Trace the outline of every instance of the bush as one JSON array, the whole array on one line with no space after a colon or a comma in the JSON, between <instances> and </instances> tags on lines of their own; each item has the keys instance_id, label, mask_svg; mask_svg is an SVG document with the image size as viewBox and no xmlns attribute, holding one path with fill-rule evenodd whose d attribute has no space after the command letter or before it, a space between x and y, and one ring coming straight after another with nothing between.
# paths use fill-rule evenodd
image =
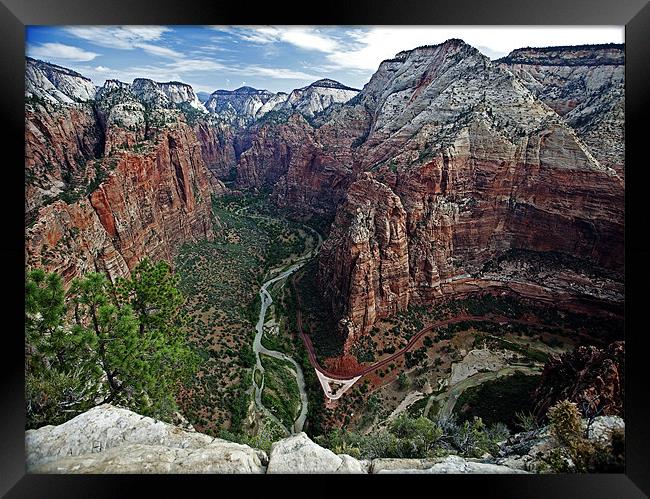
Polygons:
<instances>
[{"instance_id":1,"label":"bush","mask_svg":"<svg viewBox=\"0 0 650 499\"><path fill-rule=\"evenodd\" d=\"M613 432L609 443L604 445L596 442L589 441L585 434L584 426L579 409L576 404L567 400L559 402L548 411L548 416L550 423L550 433L558 445L550 452L547 463L553 471L562 473L573 472L585 473L590 472L624 472L624 434L620 432Z\"/></svg>"},{"instance_id":2,"label":"bush","mask_svg":"<svg viewBox=\"0 0 650 499\"><path fill-rule=\"evenodd\" d=\"M438 457L453 452L470 457L479 457L486 452L494 453L497 449L497 443L507 438L509 433L505 425L494 425L487 428L479 418L459 425L453 416L435 421L425 417L412 417L405 413L397 417L387 429L376 430L368 434L363 434L336 429L323 436L316 437L316 442L335 451L343 449L353 450L361 459L388 458L425 458Z\"/></svg>"},{"instance_id":3,"label":"bush","mask_svg":"<svg viewBox=\"0 0 650 499\"><path fill-rule=\"evenodd\" d=\"M410 379L408 377L405 372L402 372L398 377L398 383L400 390L404 390L410 387L411 383Z\"/></svg>"}]
</instances>

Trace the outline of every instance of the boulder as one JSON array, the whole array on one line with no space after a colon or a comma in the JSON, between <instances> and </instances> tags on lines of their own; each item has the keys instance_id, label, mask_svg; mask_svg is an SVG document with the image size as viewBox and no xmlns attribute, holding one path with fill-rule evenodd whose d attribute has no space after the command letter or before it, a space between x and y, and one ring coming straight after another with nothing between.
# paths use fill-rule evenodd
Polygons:
<instances>
[{"instance_id":1,"label":"boulder","mask_svg":"<svg viewBox=\"0 0 650 499\"><path fill-rule=\"evenodd\" d=\"M198 433L183 430L173 425L142 416L128 410L105 404L94 408L58 426L47 426L26 432L27 468L29 472L48 473L264 473L267 456L263 451Z\"/></svg>"},{"instance_id":2,"label":"boulder","mask_svg":"<svg viewBox=\"0 0 650 499\"><path fill-rule=\"evenodd\" d=\"M314 474L325 473L367 473L367 468L361 462L347 455L339 455L314 443L305 433L302 432L274 443L269 456L268 473L310 473Z\"/></svg>"},{"instance_id":3,"label":"boulder","mask_svg":"<svg viewBox=\"0 0 650 499\"><path fill-rule=\"evenodd\" d=\"M412 459L378 459L373 461L373 473L385 474L390 473L423 474L514 474L528 473L520 469L511 468L507 466L488 463L467 459L461 457L456 455L449 455L442 459L436 460Z\"/></svg>"}]
</instances>

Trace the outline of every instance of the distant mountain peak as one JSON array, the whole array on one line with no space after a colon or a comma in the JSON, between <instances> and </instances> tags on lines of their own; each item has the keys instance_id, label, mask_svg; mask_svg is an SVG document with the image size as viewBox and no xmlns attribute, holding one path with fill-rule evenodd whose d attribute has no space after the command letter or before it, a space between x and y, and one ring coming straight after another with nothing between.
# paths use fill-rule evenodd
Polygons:
<instances>
[{"instance_id":1,"label":"distant mountain peak","mask_svg":"<svg viewBox=\"0 0 650 499\"><path fill-rule=\"evenodd\" d=\"M247 86L243 86L238 88L233 92L244 93L251 93L264 92L267 90L260 90L253 87Z\"/></svg>"},{"instance_id":2,"label":"distant mountain peak","mask_svg":"<svg viewBox=\"0 0 650 499\"><path fill-rule=\"evenodd\" d=\"M29 63L33 64L42 69L46 69L53 70L66 75L85 80L90 82L91 80L84 76L79 73L67 68L48 62L42 60L36 59L30 57L26 57L26 59Z\"/></svg>"},{"instance_id":3,"label":"distant mountain peak","mask_svg":"<svg viewBox=\"0 0 650 499\"><path fill-rule=\"evenodd\" d=\"M335 80L326 78L315 81L306 87L302 87L305 89L311 87L329 88L333 88L345 90L359 91L360 90L345 85Z\"/></svg>"},{"instance_id":4,"label":"distant mountain peak","mask_svg":"<svg viewBox=\"0 0 650 499\"><path fill-rule=\"evenodd\" d=\"M583 65L588 66L597 65L601 66L616 65L623 65L625 57L625 44L608 43L604 44L558 46L540 47L526 47L513 50L506 56L497 60L498 63L515 64L530 64L554 66L574 66Z\"/></svg>"}]
</instances>

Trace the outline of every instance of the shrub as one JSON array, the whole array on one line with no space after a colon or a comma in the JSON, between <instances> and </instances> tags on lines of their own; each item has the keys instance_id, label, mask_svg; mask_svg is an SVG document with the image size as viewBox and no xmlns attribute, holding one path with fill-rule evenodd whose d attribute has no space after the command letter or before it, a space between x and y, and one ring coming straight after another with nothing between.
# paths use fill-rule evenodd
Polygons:
<instances>
[{"instance_id":1,"label":"shrub","mask_svg":"<svg viewBox=\"0 0 650 499\"><path fill-rule=\"evenodd\" d=\"M604 444L589 441L585 434L584 425L580 413L576 404L567 400L559 402L548 411L548 416L550 423L550 433L558 445L550 453L547 459L547 463L553 471L564 473L569 472L622 472L624 468L624 436L622 432L612 432L610 443Z\"/></svg>"}]
</instances>

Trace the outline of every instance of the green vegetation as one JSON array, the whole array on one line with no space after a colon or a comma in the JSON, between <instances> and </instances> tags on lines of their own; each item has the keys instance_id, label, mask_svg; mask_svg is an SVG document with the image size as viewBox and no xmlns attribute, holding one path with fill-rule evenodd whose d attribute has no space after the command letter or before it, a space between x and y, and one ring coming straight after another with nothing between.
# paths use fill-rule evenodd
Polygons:
<instances>
[{"instance_id":1,"label":"green vegetation","mask_svg":"<svg viewBox=\"0 0 650 499\"><path fill-rule=\"evenodd\" d=\"M254 448L261 449L269 453L273 443L285 437L286 435L285 430L270 418L264 417L257 428L255 428L255 434L251 435L243 432L234 432L230 430L222 429L218 432L218 437L230 441L248 445Z\"/></svg>"},{"instance_id":2,"label":"green vegetation","mask_svg":"<svg viewBox=\"0 0 650 499\"><path fill-rule=\"evenodd\" d=\"M569 473L573 472L584 473L619 473L624 472L625 453L624 448L624 434L621 430L612 432L610 441L605 444L588 440L580 412L576 404L567 400L559 402L549 410L547 415L550 422L550 432L556 444L546 461L551 470L560 473Z\"/></svg>"},{"instance_id":3,"label":"green vegetation","mask_svg":"<svg viewBox=\"0 0 650 499\"><path fill-rule=\"evenodd\" d=\"M69 291L65 293L60 276L37 269L28 272L26 279L26 390L27 428L33 428L48 424L59 424L100 403L117 403L144 415L170 420L176 409L175 397L178 383L194 374L197 360L193 352L186 345L182 307L184 299L177 287L178 279L164 260L155 264L145 260L134 269L130 279L118 279L114 285L101 273L91 273L73 281Z\"/></svg>"},{"instance_id":4,"label":"green vegetation","mask_svg":"<svg viewBox=\"0 0 650 499\"><path fill-rule=\"evenodd\" d=\"M497 338L488 334L477 333L475 336L474 346L484 346L491 349L503 349L512 351L521 354L525 357L537 362L544 363L548 360L549 356L547 353L537 350L526 345L522 345L502 338Z\"/></svg>"},{"instance_id":5,"label":"green vegetation","mask_svg":"<svg viewBox=\"0 0 650 499\"><path fill-rule=\"evenodd\" d=\"M318 263L315 258L305 265L299 272L297 283L301 298L303 321L303 327L311 336L315 352L320 357L336 356L341 354L345 338L338 331L336 320L328 306L324 307L321 288L317 280L317 267Z\"/></svg>"},{"instance_id":6,"label":"green vegetation","mask_svg":"<svg viewBox=\"0 0 650 499\"><path fill-rule=\"evenodd\" d=\"M262 364L265 370L264 377L265 382L262 394L262 402L287 428L291 428L300 411L301 406L298 387L292 364L264 355L262 357Z\"/></svg>"},{"instance_id":7,"label":"green vegetation","mask_svg":"<svg viewBox=\"0 0 650 499\"><path fill-rule=\"evenodd\" d=\"M374 362L376 359L375 353L378 347L377 344L370 335L363 335L353 345L351 349L351 354L355 356L357 360L361 363L365 362L370 363Z\"/></svg>"},{"instance_id":8,"label":"green vegetation","mask_svg":"<svg viewBox=\"0 0 650 499\"><path fill-rule=\"evenodd\" d=\"M104 180L105 181L108 177L108 176L104 168L102 167L101 162L96 162L94 166L95 172L95 177L91 180L86 188L86 195L90 194L98 188Z\"/></svg>"},{"instance_id":9,"label":"green vegetation","mask_svg":"<svg viewBox=\"0 0 650 499\"><path fill-rule=\"evenodd\" d=\"M205 117L205 113L193 107L187 102L182 102L175 105L183 114L188 125L193 126Z\"/></svg>"},{"instance_id":10,"label":"green vegetation","mask_svg":"<svg viewBox=\"0 0 650 499\"><path fill-rule=\"evenodd\" d=\"M497 443L508 436L508 429L501 425L486 426L480 418L460 423L453 417L434 421L424 417L413 418L403 413L395 419L387 430L377 430L364 434L342 430L337 428L324 435L315 438L318 443L338 453L345 452L355 457L364 459L385 458L425 458L440 457L450 453L457 453L466 457L479 457L486 452L497 452Z\"/></svg>"},{"instance_id":11,"label":"green vegetation","mask_svg":"<svg viewBox=\"0 0 650 499\"><path fill-rule=\"evenodd\" d=\"M397 379L400 390L405 390L411 386L411 382L405 372L401 372Z\"/></svg>"},{"instance_id":12,"label":"green vegetation","mask_svg":"<svg viewBox=\"0 0 650 499\"><path fill-rule=\"evenodd\" d=\"M461 421L466 420L471 420L475 417L479 417L487 424L503 423L513 430L519 427L519 421L516 415L517 412L529 412L532 408L532 401L531 396L539 381L539 376L534 376L516 373L510 376L484 382L478 386L466 389L457 400L454 411Z\"/></svg>"},{"instance_id":13,"label":"green vegetation","mask_svg":"<svg viewBox=\"0 0 650 499\"><path fill-rule=\"evenodd\" d=\"M252 399L251 380L254 355L251 346L259 310L259 288L268 269L277 265L290 256L304 251L305 242L296 223L280 219L268 205L268 200L263 196L244 195L213 198L213 210L216 220L214 240L183 245L176 260L177 271L181 277L180 288L189 298L185 308L190 317L190 342L203 358L198 376L184 387L179 402L185 414L198 430L216 436L225 427L232 433L244 432L242 425ZM264 344L274 349L274 340L289 349L291 343L287 336L288 323L281 321L281 336L265 335ZM279 311L291 308L290 298L274 297Z\"/></svg>"}]
</instances>

